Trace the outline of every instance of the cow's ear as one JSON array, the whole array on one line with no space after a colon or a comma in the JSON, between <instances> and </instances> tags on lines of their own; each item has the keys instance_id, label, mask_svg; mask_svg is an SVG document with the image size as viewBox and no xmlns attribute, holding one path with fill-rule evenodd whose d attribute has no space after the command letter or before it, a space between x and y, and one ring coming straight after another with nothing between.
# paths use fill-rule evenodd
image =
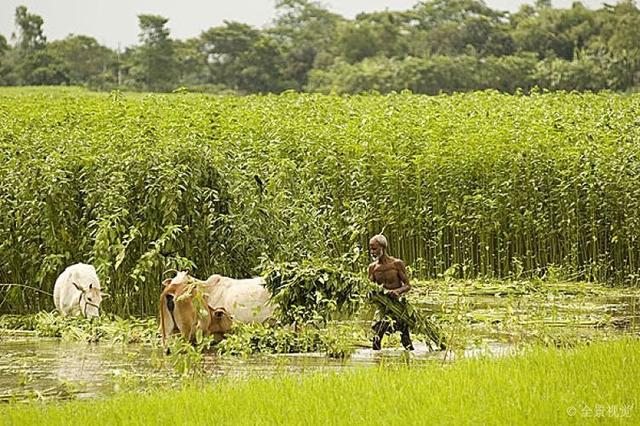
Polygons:
<instances>
[{"instance_id":1,"label":"cow's ear","mask_svg":"<svg viewBox=\"0 0 640 426\"><path fill-rule=\"evenodd\" d=\"M164 287L168 286L171 282L173 280L169 279L165 279L162 283Z\"/></svg>"},{"instance_id":2,"label":"cow's ear","mask_svg":"<svg viewBox=\"0 0 640 426\"><path fill-rule=\"evenodd\" d=\"M105 298L107 297L111 297L110 294L100 292L101 297Z\"/></svg>"},{"instance_id":3,"label":"cow's ear","mask_svg":"<svg viewBox=\"0 0 640 426\"><path fill-rule=\"evenodd\" d=\"M84 289L79 286L79 285L74 282L72 282L72 283L76 289L84 293Z\"/></svg>"}]
</instances>

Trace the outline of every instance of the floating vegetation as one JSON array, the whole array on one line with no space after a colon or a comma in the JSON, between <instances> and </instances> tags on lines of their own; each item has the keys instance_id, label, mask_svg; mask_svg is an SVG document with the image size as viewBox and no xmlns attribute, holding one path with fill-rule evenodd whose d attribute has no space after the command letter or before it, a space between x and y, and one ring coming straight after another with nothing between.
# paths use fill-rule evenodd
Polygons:
<instances>
[{"instance_id":1,"label":"floating vegetation","mask_svg":"<svg viewBox=\"0 0 640 426\"><path fill-rule=\"evenodd\" d=\"M156 342L159 336L157 322L155 318L140 319L136 318L123 319L115 315L104 315L100 317L88 319L83 317L63 316L57 313L41 312L33 315L18 316L14 315L0 315L0 336L8 334L14 334L15 331L32 334L39 337L59 337L65 340L93 342L106 341L113 343L147 343Z\"/></svg>"},{"instance_id":2,"label":"floating vegetation","mask_svg":"<svg viewBox=\"0 0 640 426\"><path fill-rule=\"evenodd\" d=\"M5 403L27 402L37 400L35 401L57 400L72 399L75 395L68 385L60 384L61 385L51 387L41 390L17 390L0 393L0 402Z\"/></svg>"},{"instance_id":3,"label":"floating vegetation","mask_svg":"<svg viewBox=\"0 0 640 426\"><path fill-rule=\"evenodd\" d=\"M367 339L365 332L359 327L352 325L333 325L322 329L312 326L305 326L295 330L289 327L277 327L266 325L242 325L235 328L233 333L214 347L216 353L222 355L248 356L258 354L321 352L333 358L345 358L355 351L354 343L363 341Z\"/></svg>"}]
</instances>

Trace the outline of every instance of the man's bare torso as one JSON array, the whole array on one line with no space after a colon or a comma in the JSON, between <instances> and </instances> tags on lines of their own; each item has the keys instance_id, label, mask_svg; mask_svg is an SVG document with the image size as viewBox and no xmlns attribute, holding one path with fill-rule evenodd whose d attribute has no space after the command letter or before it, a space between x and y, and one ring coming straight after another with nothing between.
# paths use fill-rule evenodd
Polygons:
<instances>
[{"instance_id":1,"label":"man's bare torso","mask_svg":"<svg viewBox=\"0 0 640 426\"><path fill-rule=\"evenodd\" d=\"M393 290L402 287L404 279L405 270L404 263L400 260L392 257L388 257L385 263L374 262L369 265L369 278L378 284L382 285L384 289Z\"/></svg>"}]
</instances>

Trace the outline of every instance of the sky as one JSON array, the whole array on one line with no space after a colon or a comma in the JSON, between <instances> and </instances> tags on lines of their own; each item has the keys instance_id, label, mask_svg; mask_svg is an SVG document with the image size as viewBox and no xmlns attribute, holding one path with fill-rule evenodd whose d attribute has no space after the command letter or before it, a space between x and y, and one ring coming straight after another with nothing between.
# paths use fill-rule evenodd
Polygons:
<instances>
[{"instance_id":1,"label":"sky","mask_svg":"<svg viewBox=\"0 0 640 426\"><path fill-rule=\"evenodd\" d=\"M15 30L14 13L17 6L25 5L30 13L40 15L44 20L44 31L49 41L65 38L69 33L92 36L100 43L112 48L124 48L138 43L138 14L155 14L169 18L168 26L174 39L184 39L197 36L203 31L211 27L222 25L224 20L244 22L260 29L270 24L276 15L274 0L77 0L0 0L0 33L8 39ZM350 19L354 18L358 13L385 10L407 10L417 3L417 0L322 0L322 4L332 11ZM521 4L534 2L536 0L485 0L486 4L496 10L516 11ZM569 7L574 0L552 0L553 7ZM603 1L593 0L583 0L583 4L593 9L601 7ZM617 0L611 0L606 3L615 4Z\"/></svg>"}]
</instances>

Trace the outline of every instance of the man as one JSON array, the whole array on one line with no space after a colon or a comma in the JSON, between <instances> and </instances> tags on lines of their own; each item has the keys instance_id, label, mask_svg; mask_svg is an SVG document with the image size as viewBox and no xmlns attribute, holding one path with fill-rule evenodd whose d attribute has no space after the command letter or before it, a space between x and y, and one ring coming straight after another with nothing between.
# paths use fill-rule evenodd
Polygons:
<instances>
[{"instance_id":1,"label":"man","mask_svg":"<svg viewBox=\"0 0 640 426\"><path fill-rule=\"evenodd\" d=\"M386 237L382 234L378 234L371 238L369 245L369 249L374 262L369 265L368 274L370 280L382 286L387 292L388 297L396 300L401 298L411 288L404 263L402 260L392 257L387 254L388 244ZM373 339L373 350L381 350L381 341L385 334L397 331L401 331L401 341L405 349L410 350L414 349L411 341L408 324L403 318L399 318L390 314L389 312L379 311L378 314L380 316L373 326L373 329L376 334ZM406 306L406 300L396 302Z\"/></svg>"}]
</instances>

